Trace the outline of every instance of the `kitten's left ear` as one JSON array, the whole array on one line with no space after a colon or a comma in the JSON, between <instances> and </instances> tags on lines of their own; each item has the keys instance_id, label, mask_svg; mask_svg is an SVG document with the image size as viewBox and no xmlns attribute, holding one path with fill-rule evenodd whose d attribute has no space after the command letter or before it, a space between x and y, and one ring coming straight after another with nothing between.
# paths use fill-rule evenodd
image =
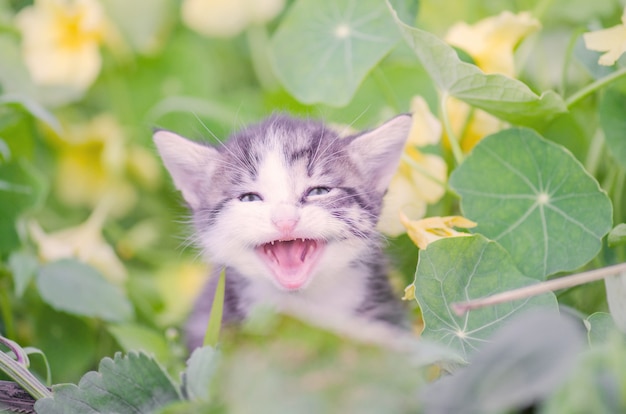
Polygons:
<instances>
[{"instance_id":1,"label":"kitten's left ear","mask_svg":"<svg viewBox=\"0 0 626 414\"><path fill-rule=\"evenodd\" d=\"M201 187L211 179L219 154L215 148L191 141L170 131L158 130L153 134L153 139L160 155L176 186L181 192L184 198L192 209L200 208Z\"/></svg>"},{"instance_id":2,"label":"kitten's left ear","mask_svg":"<svg viewBox=\"0 0 626 414\"><path fill-rule=\"evenodd\" d=\"M398 166L413 120L409 114L403 114L392 119L375 129L364 133L356 137L349 145L349 153L352 160L374 185L376 190L382 193L386 190Z\"/></svg>"}]
</instances>

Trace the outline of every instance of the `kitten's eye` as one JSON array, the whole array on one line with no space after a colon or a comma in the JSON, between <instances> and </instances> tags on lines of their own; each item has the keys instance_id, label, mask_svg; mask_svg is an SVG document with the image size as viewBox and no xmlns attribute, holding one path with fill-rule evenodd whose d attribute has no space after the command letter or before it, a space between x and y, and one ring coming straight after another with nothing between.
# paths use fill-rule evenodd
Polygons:
<instances>
[{"instance_id":1,"label":"kitten's eye","mask_svg":"<svg viewBox=\"0 0 626 414\"><path fill-rule=\"evenodd\" d=\"M319 187L314 187L307 191L306 196L307 197L315 196L319 196L327 194L330 192L330 188L321 186Z\"/></svg>"},{"instance_id":2,"label":"kitten's eye","mask_svg":"<svg viewBox=\"0 0 626 414\"><path fill-rule=\"evenodd\" d=\"M239 197L239 200L243 202L247 202L262 201L262 199L260 195L256 193L245 193Z\"/></svg>"}]
</instances>

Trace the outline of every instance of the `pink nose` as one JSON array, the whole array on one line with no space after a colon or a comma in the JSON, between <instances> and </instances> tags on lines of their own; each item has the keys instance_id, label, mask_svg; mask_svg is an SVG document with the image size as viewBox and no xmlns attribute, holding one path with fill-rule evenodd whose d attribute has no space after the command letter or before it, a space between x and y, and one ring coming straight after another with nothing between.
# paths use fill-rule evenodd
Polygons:
<instances>
[{"instance_id":1,"label":"pink nose","mask_svg":"<svg viewBox=\"0 0 626 414\"><path fill-rule=\"evenodd\" d=\"M282 233L286 235L292 232L296 227L299 221L299 216L298 211L296 207L287 203L281 203L275 207L272 213L272 222L277 229Z\"/></svg>"},{"instance_id":2,"label":"pink nose","mask_svg":"<svg viewBox=\"0 0 626 414\"><path fill-rule=\"evenodd\" d=\"M282 233L288 233L292 232L295 228L298 222L298 218L278 218L272 220L277 229Z\"/></svg>"}]
</instances>

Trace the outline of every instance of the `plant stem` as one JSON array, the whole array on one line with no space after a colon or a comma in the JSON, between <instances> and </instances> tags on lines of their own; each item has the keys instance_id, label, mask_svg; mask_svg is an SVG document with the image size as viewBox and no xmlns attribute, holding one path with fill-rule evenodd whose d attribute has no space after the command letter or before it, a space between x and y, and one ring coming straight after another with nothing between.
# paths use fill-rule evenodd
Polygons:
<instances>
[{"instance_id":1,"label":"plant stem","mask_svg":"<svg viewBox=\"0 0 626 414\"><path fill-rule=\"evenodd\" d=\"M7 353L0 351L0 370L7 374L12 379L16 382L35 399L39 399L49 397L52 395L49 389L43 384L32 374L28 370L26 366L10 357ZM2 339L1 343L7 346L17 355L21 353L19 345L5 338L0 338Z\"/></svg>"},{"instance_id":2,"label":"plant stem","mask_svg":"<svg viewBox=\"0 0 626 414\"><path fill-rule=\"evenodd\" d=\"M450 192L451 190L446 181L443 181L436 177L422 165L416 162L410 157L405 154L402 155L402 160L408 164L414 169L427 178L433 182L443 187L447 191L445 192Z\"/></svg>"},{"instance_id":3,"label":"plant stem","mask_svg":"<svg viewBox=\"0 0 626 414\"><path fill-rule=\"evenodd\" d=\"M443 93L440 98L440 110L442 122L452 150L453 155L457 164L461 164L464 158L463 153L458 140L454 132L449 118L446 104L449 97L447 93Z\"/></svg>"},{"instance_id":4,"label":"plant stem","mask_svg":"<svg viewBox=\"0 0 626 414\"><path fill-rule=\"evenodd\" d=\"M621 273L626 274L626 262L620 264L559 278L504 292L483 298L465 302L455 303L451 305L453 311L460 316L471 310L527 298L549 292L568 288L584 284L614 276Z\"/></svg>"},{"instance_id":5,"label":"plant stem","mask_svg":"<svg viewBox=\"0 0 626 414\"><path fill-rule=\"evenodd\" d=\"M0 290L0 312L2 315L2 322L3 320L6 336L9 338L15 338L15 330L13 322L12 313L9 294L8 293L8 289L4 288Z\"/></svg>"},{"instance_id":6,"label":"plant stem","mask_svg":"<svg viewBox=\"0 0 626 414\"><path fill-rule=\"evenodd\" d=\"M586 97L596 91L608 84L625 75L626 75L626 67L624 67L604 77L599 79L583 88L566 99L565 103L568 109L570 109L577 104Z\"/></svg>"}]
</instances>

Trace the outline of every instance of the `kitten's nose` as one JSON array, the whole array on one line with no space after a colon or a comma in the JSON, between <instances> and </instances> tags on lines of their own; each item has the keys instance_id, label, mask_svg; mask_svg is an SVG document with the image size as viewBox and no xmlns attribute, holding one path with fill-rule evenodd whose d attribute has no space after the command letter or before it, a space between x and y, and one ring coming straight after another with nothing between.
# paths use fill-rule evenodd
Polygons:
<instances>
[{"instance_id":1,"label":"kitten's nose","mask_svg":"<svg viewBox=\"0 0 626 414\"><path fill-rule=\"evenodd\" d=\"M298 224L299 220L299 216L297 210L294 206L284 204L280 204L275 210L272 215L272 222L279 231L284 234L288 234L292 232Z\"/></svg>"}]
</instances>

